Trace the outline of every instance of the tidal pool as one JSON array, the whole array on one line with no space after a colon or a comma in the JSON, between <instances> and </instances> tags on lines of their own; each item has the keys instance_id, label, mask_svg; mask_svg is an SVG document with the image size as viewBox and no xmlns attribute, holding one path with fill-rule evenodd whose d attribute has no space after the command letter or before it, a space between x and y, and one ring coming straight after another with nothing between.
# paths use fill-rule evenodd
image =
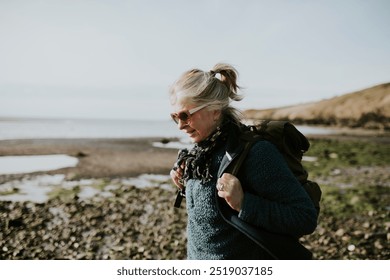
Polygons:
<instances>
[{"instance_id":1,"label":"tidal pool","mask_svg":"<svg viewBox=\"0 0 390 280\"><path fill-rule=\"evenodd\" d=\"M11 174L19 174L36 172L41 171L47 171L54 170L67 167L75 167L78 163L78 158L66 155L61 154L57 155L45 155L23 156L0 156L0 175Z\"/></svg>"},{"instance_id":2,"label":"tidal pool","mask_svg":"<svg viewBox=\"0 0 390 280\"><path fill-rule=\"evenodd\" d=\"M137 177L131 178L118 178L108 181L101 179L93 179L67 180L65 174L59 174L51 175L46 174L42 175L30 175L18 180L13 180L0 184L0 201L17 201L21 202L28 201L38 203L45 203L51 195L60 195L62 190L76 193L79 200L101 199L105 199L114 195L114 191L119 188L124 188L134 186L138 188L145 188L156 187L174 191L175 189L170 182L170 175L148 174L143 174Z\"/></svg>"}]
</instances>

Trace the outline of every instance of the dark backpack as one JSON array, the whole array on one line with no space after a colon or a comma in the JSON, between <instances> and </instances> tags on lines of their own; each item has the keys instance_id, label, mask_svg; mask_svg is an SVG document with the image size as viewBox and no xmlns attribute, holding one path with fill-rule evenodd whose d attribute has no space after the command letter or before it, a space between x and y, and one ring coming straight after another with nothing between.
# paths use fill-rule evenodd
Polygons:
<instances>
[{"instance_id":1,"label":"dark backpack","mask_svg":"<svg viewBox=\"0 0 390 280\"><path fill-rule=\"evenodd\" d=\"M315 182L308 180L308 174L302 164L302 158L304 153L308 151L310 144L306 137L291 123L287 121L275 121L265 120L248 127L247 131L243 132L241 139L246 142L244 150L237 160L232 163L231 173L236 176L251 147L258 139L264 139L274 144L284 158L288 166L297 179L310 197L317 211L317 215L319 215L322 192L318 184Z\"/></svg>"},{"instance_id":2,"label":"dark backpack","mask_svg":"<svg viewBox=\"0 0 390 280\"><path fill-rule=\"evenodd\" d=\"M242 133L241 140L244 141L244 148L240 155L235 158L226 171L237 177L240 168L253 144L260 139L264 139L269 141L275 145L286 161L288 166L309 195L317 211L318 216L320 208L321 190L317 183L307 180L308 176L307 172L303 167L301 162L304 153L309 149L310 145L307 139L302 133L298 131L294 125L286 121L262 121L252 126L246 127ZM226 222L240 231L266 252L270 259L295 259L300 260L312 258L312 253L299 242L298 238L281 234L272 233L264 229L255 227L241 220L233 210L216 195L216 201L217 207L222 217Z\"/></svg>"}]
</instances>

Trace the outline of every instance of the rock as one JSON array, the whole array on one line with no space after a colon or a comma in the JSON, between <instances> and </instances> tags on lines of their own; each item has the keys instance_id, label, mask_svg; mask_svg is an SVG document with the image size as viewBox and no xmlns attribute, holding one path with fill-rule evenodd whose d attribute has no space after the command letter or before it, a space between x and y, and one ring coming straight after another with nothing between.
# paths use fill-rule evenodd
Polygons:
<instances>
[{"instance_id":1,"label":"rock","mask_svg":"<svg viewBox=\"0 0 390 280\"><path fill-rule=\"evenodd\" d=\"M111 192L113 196L86 200L54 198L43 204L0 201L0 259L84 259L88 260L119 259L153 259L186 259L186 222L187 216L185 208L173 209L173 203L175 196L175 189L164 189L157 187L148 187L141 189L124 184L122 180L114 179L106 183L113 187L104 190ZM390 238L389 230L388 213L385 209L388 199L388 187L371 187L370 192L356 192L356 189L345 189L342 196L337 189L331 201L343 211L338 216L325 201L317 229L313 234L303 237L302 242L313 251L315 259L389 259L388 243ZM352 210L344 207L352 196L358 196L355 213L346 212ZM378 206L364 211L357 206L368 201ZM371 198L376 196L379 200L374 202ZM325 193L324 199L329 199ZM8 218L8 228L5 222Z\"/></svg>"}]
</instances>

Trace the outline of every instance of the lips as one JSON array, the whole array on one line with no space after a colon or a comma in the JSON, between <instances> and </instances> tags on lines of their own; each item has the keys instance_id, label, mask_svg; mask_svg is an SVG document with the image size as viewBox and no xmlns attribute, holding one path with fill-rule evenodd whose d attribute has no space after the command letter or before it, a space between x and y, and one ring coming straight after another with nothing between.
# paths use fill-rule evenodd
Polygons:
<instances>
[{"instance_id":1,"label":"lips","mask_svg":"<svg viewBox=\"0 0 390 280\"><path fill-rule=\"evenodd\" d=\"M195 131L196 130L185 130L184 132L189 135L193 134Z\"/></svg>"},{"instance_id":2,"label":"lips","mask_svg":"<svg viewBox=\"0 0 390 280\"><path fill-rule=\"evenodd\" d=\"M188 137L192 138L196 138L197 134L197 130L194 129L188 126L185 127L181 130L188 135Z\"/></svg>"},{"instance_id":3,"label":"lips","mask_svg":"<svg viewBox=\"0 0 390 280\"><path fill-rule=\"evenodd\" d=\"M190 131L192 132L187 132L187 134L191 137L193 137L195 135L196 131Z\"/></svg>"}]
</instances>

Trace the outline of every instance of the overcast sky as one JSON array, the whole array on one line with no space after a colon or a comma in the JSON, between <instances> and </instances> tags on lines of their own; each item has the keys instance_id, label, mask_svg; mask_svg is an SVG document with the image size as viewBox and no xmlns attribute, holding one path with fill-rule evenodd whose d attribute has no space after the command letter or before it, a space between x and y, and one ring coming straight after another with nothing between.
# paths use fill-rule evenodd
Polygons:
<instances>
[{"instance_id":1,"label":"overcast sky","mask_svg":"<svg viewBox=\"0 0 390 280\"><path fill-rule=\"evenodd\" d=\"M171 110L160 102L166 99L168 87L182 72L194 67L209 70L216 62L227 62L235 65L240 74L240 84L245 87L246 96L241 107L264 107L299 103L327 98L390 81L390 0L370 0L301 1L297 0L264 1L172 0L163 1L99 0L94 1L74 0L0 0L0 116L11 115L45 115L42 105L46 105L47 115L53 116L74 102L90 102L97 107L107 105L107 115L123 118L131 117L124 112L132 108L120 104L129 97L138 102L136 108L146 110L148 105L165 108L154 112L158 114ZM80 107L80 114L88 117L85 107ZM63 100L62 107L53 101ZM97 113L91 110L91 116Z\"/></svg>"}]
</instances>

